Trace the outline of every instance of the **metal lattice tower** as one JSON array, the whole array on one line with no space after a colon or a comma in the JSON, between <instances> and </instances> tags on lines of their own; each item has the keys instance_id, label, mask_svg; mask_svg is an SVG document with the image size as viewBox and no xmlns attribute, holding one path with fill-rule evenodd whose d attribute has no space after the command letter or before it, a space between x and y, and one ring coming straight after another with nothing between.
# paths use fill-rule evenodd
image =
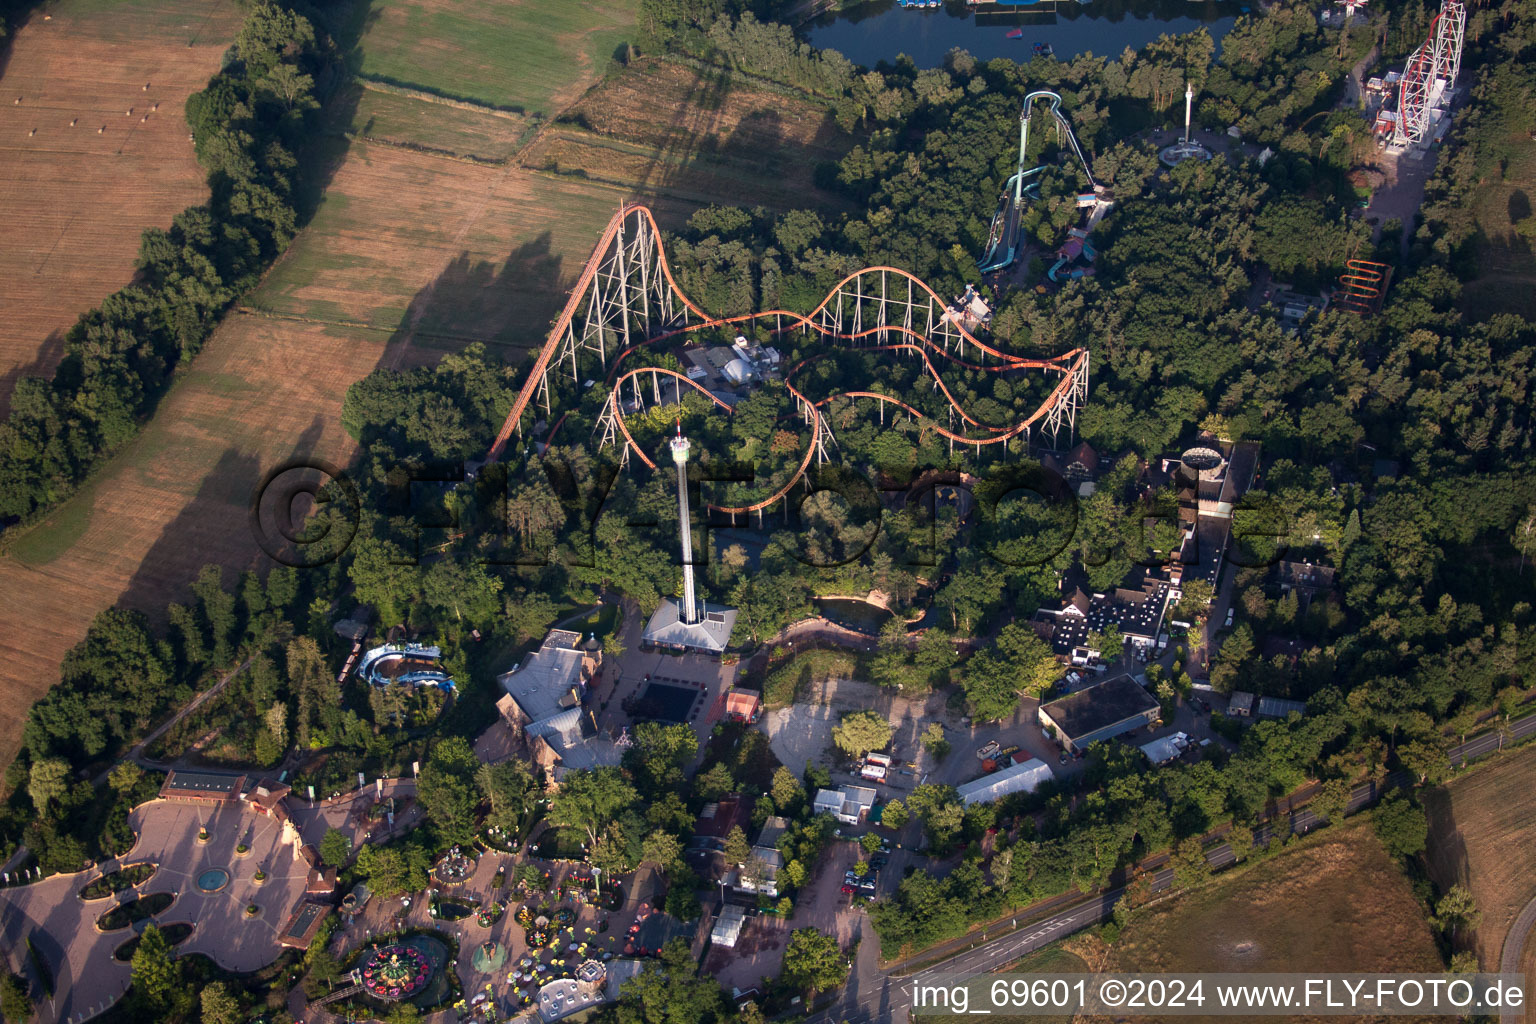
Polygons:
<instances>
[{"instance_id":1,"label":"metal lattice tower","mask_svg":"<svg viewBox=\"0 0 1536 1024\"><path fill-rule=\"evenodd\" d=\"M1434 37L1434 58L1437 78L1444 83L1443 88L1447 94L1455 87L1458 78L1465 31L1465 7L1461 0L1443 0L1441 12L1436 21L1436 31Z\"/></svg>"},{"instance_id":2,"label":"metal lattice tower","mask_svg":"<svg viewBox=\"0 0 1536 1024\"><path fill-rule=\"evenodd\" d=\"M512 433L521 431L523 415L534 401L543 403L546 415L552 412L550 371L566 372L580 385L579 354L596 353L600 370L606 370L610 357L646 339L657 326L675 327L688 322L692 311L677 295L671 283L658 230L648 208L637 205L622 206L589 257L514 404L513 409L490 451L492 462L499 458Z\"/></svg>"},{"instance_id":3,"label":"metal lattice tower","mask_svg":"<svg viewBox=\"0 0 1536 1024\"><path fill-rule=\"evenodd\" d=\"M1455 86L1458 78L1465 30L1465 7L1461 0L1442 0L1441 10L1435 17L1426 40L1408 59L1400 85L1399 115L1394 140L1399 145L1423 144L1428 134L1430 125L1430 111L1446 97Z\"/></svg>"}]
</instances>

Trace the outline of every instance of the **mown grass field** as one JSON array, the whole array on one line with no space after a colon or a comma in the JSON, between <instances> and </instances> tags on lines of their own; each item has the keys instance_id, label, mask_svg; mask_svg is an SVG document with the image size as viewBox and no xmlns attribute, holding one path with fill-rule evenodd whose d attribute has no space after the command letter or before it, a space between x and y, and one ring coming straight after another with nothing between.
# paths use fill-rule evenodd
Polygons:
<instances>
[{"instance_id":1,"label":"mown grass field","mask_svg":"<svg viewBox=\"0 0 1536 1024\"><path fill-rule=\"evenodd\" d=\"M1444 966L1409 882L1383 849L1367 822L1359 821L1323 832L1272 859L1219 876L1209 884L1144 908L1132 919L1111 951L1108 970L1126 972L1393 972L1438 972ZM1224 1017L1184 1017L1188 1022L1232 1020ZM1265 1020L1327 1020L1300 1016ZM1400 1024L1420 1018L1391 1017Z\"/></svg>"},{"instance_id":2,"label":"mown grass field","mask_svg":"<svg viewBox=\"0 0 1536 1024\"><path fill-rule=\"evenodd\" d=\"M509 362L517 362L524 350L542 344L544 331L610 217L629 193L588 183L533 174L514 165L489 166L383 145L355 142L331 182L315 218L248 301L248 307L266 314L411 334L413 349L444 352L478 340L500 351ZM692 207L663 203L657 214L674 223Z\"/></svg>"},{"instance_id":3,"label":"mown grass field","mask_svg":"<svg viewBox=\"0 0 1536 1024\"><path fill-rule=\"evenodd\" d=\"M546 127L518 157L523 166L635 187L661 189L678 197L727 198L734 204L784 209L818 204L836 206L840 200L815 188L816 166L841 159L851 145L823 108L800 96L741 81L720 68L702 71L677 60L644 60L606 79L563 113L558 123Z\"/></svg>"},{"instance_id":4,"label":"mown grass field","mask_svg":"<svg viewBox=\"0 0 1536 1024\"><path fill-rule=\"evenodd\" d=\"M160 617L168 600L186 600L198 567L212 561L236 569L267 564L250 531L248 513L255 486L267 469L298 456L313 456L344 465L354 452L338 421L345 388L377 367L427 364L472 342L483 342L512 364L538 344L607 221L624 200L647 200L665 228L677 226L703 202L804 204L794 153L832 153L817 113L780 97L745 93L689 94L689 73L645 71L617 89L626 109L607 118L588 112L592 129L570 128L590 141L665 153L685 165L707 166L686 148L690 131L713 138L698 145L729 156L706 173L684 178L622 170L610 182L525 167L516 156L535 120L443 98L483 82L470 98L479 103L541 111L573 102L607 69L607 56L628 32L635 3L547 5L517 0L488 9L463 3L385 2L369 7L361 44L362 70L441 94L423 97L376 85L343 92L326 112L331 133L312 159L329 169L312 221L179 381L143 433L71 500L26 532L9 537L0 558L0 588L32 595L29 630L0 641L0 690L13 698L0 713L0 760L15 750L27 706L57 678L58 665L98 611L117 603ZM186 52L190 32L211 31L215 18L182 27L177 15L158 9L144 20ZM233 7L222 37L191 89L205 81L239 22ZM65 0L126 31L105 0ZM143 223L134 224L121 272L125 281ZM752 172L751 149L781 144ZM663 105L694 104L673 119ZM643 114L645 123L627 128L623 119ZM104 59L129 67L114 49ZM597 168L616 150L600 149Z\"/></svg>"},{"instance_id":5,"label":"mown grass field","mask_svg":"<svg viewBox=\"0 0 1536 1024\"><path fill-rule=\"evenodd\" d=\"M1530 140L1530 132L1536 129L1536 112L1529 107L1529 99L1512 87L1497 90L1485 123L1477 184L1468 198L1468 207L1479 233L1475 253L1478 264L1478 277L1464 285L1463 308L1479 319L1499 313L1511 313L1536 320L1536 238L1517 234L1516 222L1536 218L1536 144Z\"/></svg>"},{"instance_id":6,"label":"mown grass field","mask_svg":"<svg viewBox=\"0 0 1536 1024\"><path fill-rule=\"evenodd\" d=\"M466 109L467 105L398 92L377 84L356 82L349 86L350 94L328 108L332 130L349 132L371 140L425 148L442 153L495 162L512 158L535 122L524 115L484 108Z\"/></svg>"},{"instance_id":7,"label":"mown grass field","mask_svg":"<svg viewBox=\"0 0 1536 1024\"><path fill-rule=\"evenodd\" d=\"M19 374L50 376L62 352L62 335L83 313L132 279L141 232L150 226L168 227L173 215L207 197L204 175L193 154L183 114L186 97L206 84L238 30L241 10L231 0L131 0L107 5L99 0L63 0L35 13L11 42L0 87L0 220L8 230L0 251L0 411L4 412Z\"/></svg>"},{"instance_id":8,"label":"mown grass field","mask_svg":"<svg viewBox=\"0 0 1536 1024\"><path fill-rule=\"evenodd\" d=\"M633 39L638 0L505 0L492 4L467 0L375 0L354 5L354 21L341 34L359 39L353 65L361 74L454 97L530 113L553 114L576 99L606 69L616 50Z\"/></svg>"},{"instance_id":9,"label":"mown grass field","mask_svg":"<svg viewBox=\"0 0 1536 1024\"><path fill-rule=\"evenodd\" d=\"M1460 883L1471 891L1482 916L1472 942L1486 970L1496 970L1507 928L1523 906L1536 895L1536 802L1530 798L1536 787L1536 748L1525 747L1500 757L1440 787L1427 791L1424 800L1431 827L1428 855L1432 876L1442 889Z\"/></svg>"},{"instance_id":10,"label":"mown grass field","mask_svg":"<svg viewBox=\"0 0 1536 1024\"><path fill-rule=\"evenodd\" d=\"M337 166L318 212L242 311L231 316L175 386L143 433L82 491L33 528L10 538L0 561L0 588L31 595L28 631L12 630L0 642L0 691L15 697L0 710L0 760L15 751L27 706L57 678L58 665L98 611L117 603L160 617L169 600L184 600L200 565L214 561L232 570L268 564L251 533L247 514L258 482L269 469L295 457L314 456L345 466L355 450L338 423L346 387L378 367L434 363L445 352L482 340L513 362L537 343L624 192L584 182L551 179L510 165L485 166L383 145L337 142ZM694 207L664 203L658 211L664 222L675 223Z\"/></svg>"},{"instance_id":11,"label":"mown grass field","mask_svg":"<svg viewBox=\"0 0 1536 1024\"><path fill-rule=\"evenodd\" d=\"M202 564L213 562L235 571L257 563L259 552L248 523L248 509L264 472L296 456L319 457L344 466L354 447L339 426L340 400L348 384L371 371L385 357L387 333L355 331L236 315L221 326L138 438L83 489L40 524L10 539L0 563L0 586L6 594L26 595L26 629L12 628L0 635L0 690L9 698L0 705L0 761L14 753L27 708L57 677L59 662L100 610L117 603L162 618L167 600L185 600L190 582Z\"/></svg>"}]
</instances>

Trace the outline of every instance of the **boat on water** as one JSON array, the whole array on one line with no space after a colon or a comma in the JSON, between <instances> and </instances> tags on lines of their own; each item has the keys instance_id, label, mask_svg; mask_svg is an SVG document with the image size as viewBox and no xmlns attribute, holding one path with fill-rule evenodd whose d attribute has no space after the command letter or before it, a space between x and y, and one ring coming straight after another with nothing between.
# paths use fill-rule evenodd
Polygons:
<instances>
[{"instance_id":1,"label":"boat on water","mask_svg":"<svg viewBox=\"0 0 1536 1024\"><path fill-rule=\"evenodd\" d=\"M1005 37L1012 40L1023 39L1023 28L1016 28L1010 30L1005 33Z\"/></svg>"},{"instance_id":2,"label":"boat on water","mask_svg":"<svg viewBox=\"0 0 1536 1024\"><path fill-rule=\"evenodd\" d=\"M944 0L898 0L898 5L904 8L917 8L922 9L937 8L942 6Z\"/></svg>"},{"instance_id":3,"label":"boat on water","mask_svg":"<svg viewBox=\"0 0 1536 1024\"><path fill-rule=\"evenodd\" d=\"M1054 56L1054 51L1052 45L1048 42L1036 42L1033 46L1033 52L1035 56Z\"/></svg>"}]
</instances>

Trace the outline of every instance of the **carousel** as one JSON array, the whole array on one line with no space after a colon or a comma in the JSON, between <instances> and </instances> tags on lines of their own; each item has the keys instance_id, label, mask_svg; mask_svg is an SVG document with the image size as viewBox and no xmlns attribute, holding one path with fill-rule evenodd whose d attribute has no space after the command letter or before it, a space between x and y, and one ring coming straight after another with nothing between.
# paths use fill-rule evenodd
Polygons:
<instances>
[{"instance_id":1,"label":"carousel","mask_svg":"<svg viewBox=\"0 0 1536 1024\"><path fill-rule=\"evenodd\" d=\"M364 964L361 973L365 990L373 996L390 1001L408 998L422 991L431 979L432 968L425 955L416 949L406 945L391 945L378 949Z\"/></svg>"},{"instance_id":2,"label":"carousel","mask_svg":"<svg viewBox=\"0 0 1536 1024\"><path fill-rule=\"evenodd\" d=\"M475 860L458 846L454 846L432 869L432 877L441 884L447 886L462 885L474 874Z\"/></svg>"}]
</instances>

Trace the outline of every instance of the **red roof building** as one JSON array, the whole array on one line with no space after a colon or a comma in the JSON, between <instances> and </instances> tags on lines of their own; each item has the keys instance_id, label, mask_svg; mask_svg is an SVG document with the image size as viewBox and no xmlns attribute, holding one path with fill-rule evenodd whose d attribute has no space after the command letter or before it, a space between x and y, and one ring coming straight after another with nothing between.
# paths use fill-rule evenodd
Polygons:
<instances>
[{"instance_id":1,"label":"red roof building","mask_svg":"<svg viewBox=\"0 0 1536 1024\"><path fill-rule=\"evenodd\" d=\"M730 720L748 723L756 722L760 712L760 696L757 692L737 689L733 689L726 695L725 715Z\"/></svg>"}]
</instances>

